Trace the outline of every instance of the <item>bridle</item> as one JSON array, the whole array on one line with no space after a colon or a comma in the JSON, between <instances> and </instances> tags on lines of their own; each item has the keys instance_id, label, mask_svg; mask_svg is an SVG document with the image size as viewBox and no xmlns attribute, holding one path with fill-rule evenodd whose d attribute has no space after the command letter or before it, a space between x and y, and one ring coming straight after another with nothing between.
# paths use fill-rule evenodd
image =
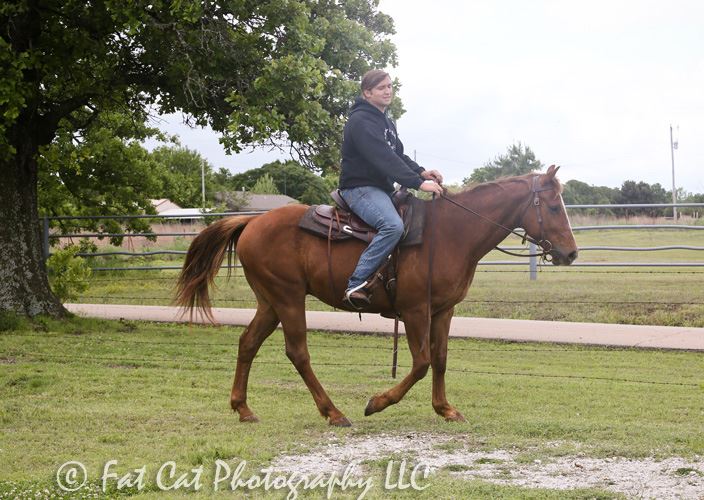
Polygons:
<instances>
[{"instance_id":1,"label":"bridle","mask_svg":"<svg viewBox=\"0 0 704 500\"><path fill-rule=\"evenodd\" d=\"M517 253L508 251L497 246L496 249L506 254L521 257L539 257L546 262L551 262L552 256L550 253L553 247L551 242L544 237L543 219L542 214L539 193L547 191L555 191L555 186L547 187L540 187L538 183L539 175L534 175L532 179L531 196L522 213L519 225L523 227L523 220L531 205L535 207L538 222L540 230L540 240L536 240L527 234L525 230L523 234L516 231L494 221L470 208L463 205L449 198L445 194L440 195L443 199L460 208L476 216L489 223L521 238L524 245L526 241L535 245L541 249L540 253L531 254Z\"/></svg>"}]
</instances>

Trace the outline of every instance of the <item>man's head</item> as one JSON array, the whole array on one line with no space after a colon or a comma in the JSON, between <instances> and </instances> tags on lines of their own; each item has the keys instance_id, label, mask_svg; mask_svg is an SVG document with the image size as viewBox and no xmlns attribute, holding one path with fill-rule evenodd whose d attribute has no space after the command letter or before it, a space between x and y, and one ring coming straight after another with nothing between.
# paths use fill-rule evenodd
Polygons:
<instances>
[{"instance_id":1,"label":"man's head","mask_svg":"<svg viewBox=\"0 0 704 500\"><path fill-rule=\"evenodd\" d=\"M362 79L361 84L362 97L374 106L383 112L388 108L393 98L393 92L392 83L389 74L382 70L375 69L365 73Z\"/></svg>"}]
</instances>

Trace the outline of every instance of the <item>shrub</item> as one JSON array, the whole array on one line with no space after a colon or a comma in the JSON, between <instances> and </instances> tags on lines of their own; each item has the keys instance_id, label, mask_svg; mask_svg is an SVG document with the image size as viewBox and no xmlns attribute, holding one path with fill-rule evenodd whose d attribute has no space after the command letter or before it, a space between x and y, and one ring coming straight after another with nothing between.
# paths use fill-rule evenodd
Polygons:
<instances>
[{"instance_id":1,"label":"shrub","mask_svg":"<svg viewBox=\"0 0 704 500\"><path fill-rule=\"evenodd\" d=\"M91 275L91 270L83 259L75 256L79 251L79 247L75 245L70 245L57 251L51 255L47 261L47 268L49 276L49 281L54 294L63 302L76 299L78 295L87 289L88 285L88 280Z\"/></svg>"}]
</instances>

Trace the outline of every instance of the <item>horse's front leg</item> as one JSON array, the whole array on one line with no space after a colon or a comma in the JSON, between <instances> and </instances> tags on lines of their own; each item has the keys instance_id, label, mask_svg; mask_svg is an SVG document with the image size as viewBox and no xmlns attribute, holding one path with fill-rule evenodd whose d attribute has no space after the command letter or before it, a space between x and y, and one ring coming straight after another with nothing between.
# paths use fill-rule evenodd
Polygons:
<instances>
[{"instance_id":1,"label":"horse's front leg","mask_svg":"<svg viewBox=\"0 0 704 500\"><path fill-rule=\"evenodd\" d=\"M445 376L446 368L449 331L451 320L454 313L454 306L434 315L431 324L431 340L430 344L432 372L432 404L436 413L443 417L448 421L456 421L463 422L465 419L462 414L447 401L445 390Z\"/></svg>"},{"instance_id":2,"label":"horse's front leg","mask_svg":"<svg viewBox=\"0 0 704 500\"><path fill-rule=\"evenodd\" d=\"M404 322L408 344L412 355L412 367L410 372L402 381L392 388L382 393L377 394L370 399L365 410L365 416L381 411L387 407L400 401L415 383L425 376L430 365L430 349L429 342L425 338L427 334L427 313L424 307L419 310L403 311Z\"/></svg>"}]
</instances>

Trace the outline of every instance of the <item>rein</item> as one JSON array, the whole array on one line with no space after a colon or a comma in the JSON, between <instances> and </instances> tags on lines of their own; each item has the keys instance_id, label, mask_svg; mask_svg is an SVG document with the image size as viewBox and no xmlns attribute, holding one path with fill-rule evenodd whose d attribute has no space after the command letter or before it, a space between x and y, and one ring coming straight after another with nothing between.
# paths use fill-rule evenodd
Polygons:
<instances>
[{"instance_id":1,"label":"rein","mask_svg":"<svg viewBox=\"0 0 704 500\"><path fill-rule=\"evenodd\" d=\"M524 245L526 241L537 246L543 250L539 253L531 254L517 253L508 251L497 246L496 249L506 254L519 257L540 257L544 260L549 262L550 252L552 249L552 245L550 241L544 238L543 223L540 200L538 193L555 189L554 187L544 188L539 188L537 183L539 176L535 175L533 179L531 192L532 198L526 206L522 213L521 220L522 221L528 209L532 205L536 208L537 218L539 224L541 236L541 240L536 240L530 236L525 232L522 234L501 224L494 221L470 208L463 205L442 194L441 197L450 203L476 216L489 223L521 238Z\"/></svg>"}]
</instances>

